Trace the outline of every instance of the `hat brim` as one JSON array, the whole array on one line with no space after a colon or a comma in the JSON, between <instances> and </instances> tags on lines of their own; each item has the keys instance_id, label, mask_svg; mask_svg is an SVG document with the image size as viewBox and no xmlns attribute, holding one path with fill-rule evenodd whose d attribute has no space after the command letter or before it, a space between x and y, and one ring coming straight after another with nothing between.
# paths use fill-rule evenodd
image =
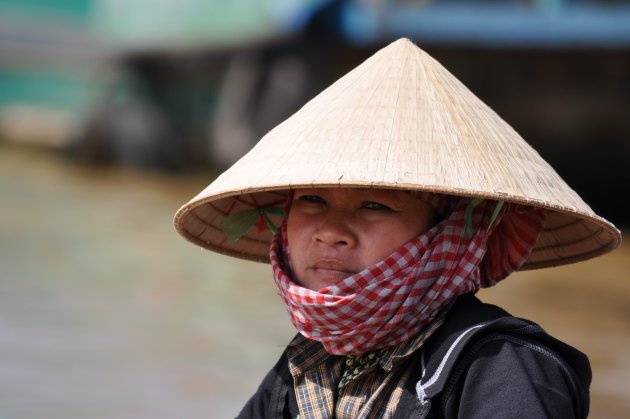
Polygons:
<instances>
[{"instance_id":1,"label":"hat brim","mask_svg":"<svg viewBox=\"0 0 630 419\"><path fill-rule=\"evenodd\" d=\"M599 256L617 248L621 242L621 234L614 226L606 220L592 213L581 213L552 206L545 202L537 202L519 197L500 196L489 194L475 194L470 191L460 191L431 188L406 187L399 185L394 188L390 185L338 184L293 185L291 189L300 188L329 187L362 187L411 190L497 200L547 209L547 215L544 227L529 257L520 269L525 270L556 266L578 262ZM269 248L272 237L271 231L252 228L236 242L231 243L218 225L228 215L237 211L270 206L283 207L290 190L285 185L276 188L270 187L263 190L233 191L207 197L199 196L180 208L176 214L174 223L178 232L189 241L204 248L233 257L258 262L269 263ZM271 215L273 221L278 225L282 219Z\"/></svg>"}]
</instances>

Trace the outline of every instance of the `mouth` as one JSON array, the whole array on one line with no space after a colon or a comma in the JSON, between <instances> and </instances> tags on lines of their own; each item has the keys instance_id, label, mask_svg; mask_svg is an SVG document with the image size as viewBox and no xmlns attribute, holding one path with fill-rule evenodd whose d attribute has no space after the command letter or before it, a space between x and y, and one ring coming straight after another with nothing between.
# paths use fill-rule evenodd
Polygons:
<instances>
[{"instance_id":1,"label":"mouth","mask_svg":"<svg viewBox=\"0 0 630 419\"><path fill-rule=\"evenodd\" d=\"M306 266L299 279L302 286L315 290L319 290L336 284L353 275L358 272L346 263L341 260L332 258L318 258Z\"/></svg>"},{"instance_id":2,"label":"mouth","mask_svg":"<svg viewBox=\"0 0 630 419\"><path fill-rule=\"evenodd\" d=\"M311 270L319 275L328 276L332 276L340 278L345 278L352 275L356 273L356 272L348 267L340 261L332 260L320 260L311 266Z\"/></svg>"}]
</instances>

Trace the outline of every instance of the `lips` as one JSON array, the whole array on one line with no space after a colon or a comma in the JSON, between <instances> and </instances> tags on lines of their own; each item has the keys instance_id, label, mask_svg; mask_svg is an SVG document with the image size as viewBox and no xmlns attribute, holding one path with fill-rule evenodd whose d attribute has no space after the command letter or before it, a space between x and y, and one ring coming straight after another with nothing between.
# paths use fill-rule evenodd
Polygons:
<instances>
[{"instance_id":1,"label":"lips","mask_svg":"<svg viewBox=\"0 0 630 419\"><path fill-rule=\"evenodd\" d=\"M332 270L350 272L351 270L346 267L345 264L339 261L330 259L323 259L315 262L312 266L313 269Z\"/></svg>"},{"instance_id":2,"label":"lips","mask_svg":"<svg viewBox=\"0 0 630 419\"><path fill-rule=\"evenodd\" d=\"M329 259L322 259L315 262L309 269L319 277L324 277L338 280L343 279L356 273L356 271L349 267L341 261Z\"/></svg>"},{"instance_id":3,"label":"lips","mask_svg":"<svg viewBox=\"0 0 630 419\"><path fill-rule=\"evenodd\" d=\"M344 272L349 273L354 273L354 270L345 263L337 259L329 258L320 258L315 261L311 266L312 269L316 269L336 271Z\"/></svg>"}]
</instances>

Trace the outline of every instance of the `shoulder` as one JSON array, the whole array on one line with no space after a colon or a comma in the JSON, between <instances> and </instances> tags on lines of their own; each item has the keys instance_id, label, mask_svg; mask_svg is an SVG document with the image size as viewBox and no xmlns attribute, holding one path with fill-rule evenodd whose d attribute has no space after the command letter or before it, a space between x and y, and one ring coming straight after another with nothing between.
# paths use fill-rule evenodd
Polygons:
<instances>
[{"instance_id":1,"label":"shoulder","mask_svg":"<svg viewBox=\"0 0 630 419\"><path fill-rule=\"evenodd\" d=\"M456 412L465 411L467 417L474 417L476 412L481 417L505 417L506 412L529 412L534 417L585 417L588 411L588 388L590 384L591 372L587 357L579 351L547 334L541 327L532 322L514 317L498 307L482 303L473 296L465 296L459 300L451 310L439 332L431 338L422 354L422 377L417 386L418 397L439 404L439 408L446 416L457 417Z\"/></svg>"},{"instance_id":2,"label":"shoulder","mask_svg":"<svg viewBox=\"0 0 630 419\"><path fill-rule=\"evenodd\" d=\"M283 417L286 408L285 403L288 392L291 385L291 377L288 366L287 352L286 348L275 365L264 378L257 390L247 402L236 418L258 418Z\"/></svg>"},{"instance_id":3,"label":"shoulder","mask_svg":"<svg viewBox=\"0 0 630 419\"><path fill-rule=\"evenodd\" d=\"M509 334L493 333L473 343L456 366L439 398L440 409L446 417L458 417L460 412L466 412L466 417L509 417L517 411L519 417L539 418L544 417L561 418L572 418L585 417L588 410L588 390L581 385L573 368L562 356L547 346L529 338L522 338Z\"/></svg>"}]
</instances>

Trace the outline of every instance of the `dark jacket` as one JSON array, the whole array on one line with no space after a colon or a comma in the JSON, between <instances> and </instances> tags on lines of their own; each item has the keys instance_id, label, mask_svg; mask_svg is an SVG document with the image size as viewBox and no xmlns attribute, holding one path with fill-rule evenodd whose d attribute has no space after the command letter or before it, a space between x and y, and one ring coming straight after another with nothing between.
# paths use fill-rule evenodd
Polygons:
<instances>
[{"instance_id":1,"label":"dark jacket","mask_svg":"<svg viewBox=\"0 0 630 419\"><path fill-rule=\"evenodd\" d=\"M496 306L481 303L475 296L467 295L459 298L449 312L444 323L415 356L410 365L417 365L417 371L407 383L395 414L395 418L584 418L588 415L591 372L588 360L584 354L548 335L537 325L526 320L515 318ZM238 418L293 418L297 408L285 352L240 413Z\"/></svg>"}]
</instances>

